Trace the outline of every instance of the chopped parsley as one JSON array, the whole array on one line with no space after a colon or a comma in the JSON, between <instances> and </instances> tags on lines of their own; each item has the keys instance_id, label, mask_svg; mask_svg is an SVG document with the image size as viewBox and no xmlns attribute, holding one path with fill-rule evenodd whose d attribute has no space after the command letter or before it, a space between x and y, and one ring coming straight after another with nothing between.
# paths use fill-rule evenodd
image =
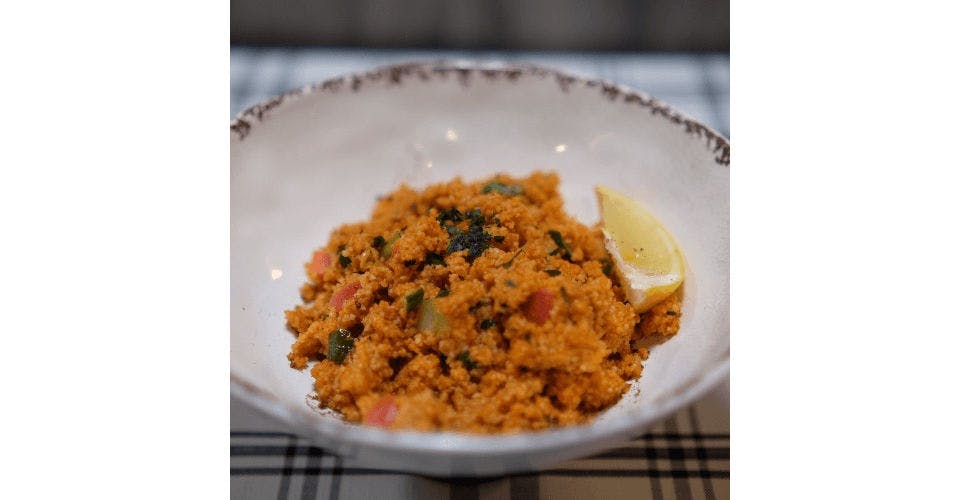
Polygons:
<instances>
[{"instance_id":1,"label":"chopped parsley","mask_svg":"<svg viewBox=\"0 0 960 500\"><path fill-rule=\"evenodd\" d=\"M495 320L488 318L484 318L486 319L481 320L479 324L479 328L483 330L488 329L495 326L496 324Z\"/></svg>"},{"instance_id":2,"label":"chopped parsley","mask_svg":"<svg viewBox=\"0 0 960 500\"><path fill-rule=\"evenodd\" d=\"M438 298L441 297L445 297L449 295L450 295L450 291L446 289L442 289L438 292L437 296Z\"/></svg>"},{"instance_id":3,"label":"chopped parsley","mask_svg":"<svg viewBox=\"0 0 960 500\"><path fill-rule=\"evenodd\" d=\"M571 249L564 240L560 232L555 230L549 230L548 233L558 247L557 249L553 251L550 255L554 255L558 253L566 260L570 260L572 253Z\"/></svg>"},{"instance_id":4,"label":"chopped parsley","mask_svg":"<svg viewBox=\"0 0 960 500\"><path fill-rule=\"evenodd\" d=\"M477 367L478 363L472 360L469 355L469 351L464 351L457 355L456 359L462 363L467 370L471 370Z\"/></svg>"},{"instance_id":5,"label":"chopped parsley","mask_svg":"<svg viewBox=\"0 0 960 500\"><path fill-rule=\"evenodd\" d=\"M346 245L340 245L337 250L337 254L340 266L344 268L348 267L352 261L349 257L342 255L343 250L346 249Z\"/></svg>"},{"instance_id":6,"label":"chopped parsley","mask_svg":"<svg viewBox=\"0 0 960 500\"><path fill-rule=\"evenodd\" d=\"M613 269L613 262L609 259L606 258L601 260L602 265L602 271L605 275L610 276Z\"/></svg>"},{"instance_id":7,"label":"chopped parsley","mask_svg":"<svg viewBox=\"0 0 960 500\"><path fill-rule=\"evenodd\" d=\"M444 354L440 353L437 354L437 355L439 359L440 365L445 375L448 375L449 365L447 362L447 358Z\"/></svg>"},{"instance_id":8,"label":"chopped parsley","mask_svg":"<svg viewBox=\"0 0 960 500\"><path fill-rule=\"evenodd\" d=\"M482 190L482 193L487 194L492 193L496 193L508 196L514 196L523 193L523 188L520 184L507 185L498 181L494 181L485 185Z\"/></svg>"},{"instance_id":9,"label":"chopped parsley","mask_svg":"<svg viewBox=\"0 0 960 500\"><path fill-rule=\"evenodd\" d=\"M349 332L343 328L332 331L329 335L328 342L329 346L327 356L330 360L338 364L342 364L346 357L354 346L354 341Z\"/></svg>"},{"instance_id":10,"label":"chopped parsley","mask_svg":"<svg viewBox=\"0 0 960 500\"><path fill-rule=\"evenodd\" d=\"M557 269L548 269L544 271L544 272L549 275L555 277L555 276L559 276L561 273L561 271Z\"/></svg>"},{"instance_id":11,"label":"chopped parsley","mask_svg":"<svg viewBox=\"0 0 960 500\"><path fill-rule=\"evenodd\" d=\"M456 222L462 221L463 217L461 213L455 208L451 208L449 209L444 209L440 210L439 214L436 218L442 227L447 221Z\"/></svg>"},{"instance_id":12,"label":"chopped parsley","mask_svg":"<svg viewBox=\"0 0 960 500\"><path fill-rule=\"evenodd\" d=\"M379 235L372 239L372 245L374 249L381 250L386 243L386 240L381 236Z\"/></svg>"},{"instance_id":13,"label":"chopped parsley","mask_svg":"<svg viewBox=\"0 0 960 500\"><path fill-rule=\"evenodd\" d=\"M482 226L485 224L485 220L481 210L479 208L475 208L468 211L464 214L466 220L470 221L470 225L477 225Z\"/></svg>"},{"instance_id":14,"label":"chopped parsley","mask_svg":"<svg viewBox=\"0 0 960 500\"><path fill-rule=\"evenodd\" d=\"M482 223L483 218L481 214L477 219L471 220L468 230L464 231L454 226L448 226L448 231L451 236L449 244L446 252L448 255L466 249L468 253L466 259L471 262L478 257L489 247L489 243L492 238L490 234L484 231Z\"/></svg>"},{"instance_id":15,"label":"chopped parsley","mask_svg":"<svg viewBox=\"0 0 960 500\"><path fill-rule=\"evenodd\" d=\"M426 265L438 265L446 267L446 264L442 256L433 252L430 252L426 255L425 262Z\"/></svg>"},{"instance_id":16,"label":"chopped parsley","mask_svg":"<svg viewBox=\"0 0 960 500\"><path fill-rule=\"evenodd\" d=\"M491 303L492 302L488 299L482 299L474 304L469 308L469 312L473 313L474 312L478 310L482 307Z\"/></svg>"},{"instance_id":17,"label":"chopped parsley","mask_svg":"<svg viewBox=\"0 0 960 500\"><path fill-rule=\"evenodd\" d=\"M424 290L425 289L421 288L405 296L405 308L407 312L413 311L420 306L423 300L424 296Z\"/></svg>"},{"instance_id":18,"label":"chopped parsley","mask_svg":"<svg viewBox=\"0 0 960 500\"><path fill-rule=\"evenodd\" d=\"M501 243L505 240L505 236L503 235L496 235L491 238L496 242Z\"/></svg>"}]
</instances>

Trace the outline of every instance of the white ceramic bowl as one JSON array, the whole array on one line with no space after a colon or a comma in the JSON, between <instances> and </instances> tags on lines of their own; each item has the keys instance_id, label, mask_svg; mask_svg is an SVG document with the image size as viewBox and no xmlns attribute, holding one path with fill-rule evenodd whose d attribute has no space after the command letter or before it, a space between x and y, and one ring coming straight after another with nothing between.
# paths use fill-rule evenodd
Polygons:
<instances>
[{"instance_id":1,"label":"white ceramic bowl","mask_svg":"<svg viewBox=\"0 0 960 500\"><path fill-rule=\"evenodd\" d=\"M729 143L720 134L637 91L533 66L468 66L455 63L429 63L393 66L331 80L274 98L244 112L231 124L231 395L273 416L299 434L361 465L436 475L489 475L541 468L618 444L696 399L727 375L729 368ZM329 412L318 412L307 404L312 380L308 371L291 370L285 357L294 338L285 327L283 311L300 302L298 289L305 279L303 264L338 224L367 218L377 196L405 182L418 187L459 176L474 179L502 171L522 175L536 169L557 170L567 210L588 225L599 219L592 187L597 184L613 186L644 202L675 234L688 260L681 331L675 338L653 349L643 373L620 402L587 425L542 432L495 436L387 431L345 423Z\"/></svg>"}]
</instances>

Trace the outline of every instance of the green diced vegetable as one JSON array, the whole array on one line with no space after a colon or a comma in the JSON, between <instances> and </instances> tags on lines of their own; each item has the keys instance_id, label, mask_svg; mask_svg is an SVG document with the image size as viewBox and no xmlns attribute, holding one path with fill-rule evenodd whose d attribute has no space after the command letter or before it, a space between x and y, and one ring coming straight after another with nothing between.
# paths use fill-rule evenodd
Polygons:
<instances>
[{"instance_id":1,"label":"green diced vegetable","mask_svg":"<svg viewBox=\"0 0 960 500\"><path fill-rule=\"evenodd\" d=\"M418 327L420 330L440 332L447 330L448 326L447 319L437 308L434 302L435 299L428 299L423 301L420 313L420 317L418 323Z\"/></svg>"},{"instance_id":2,"label":"green diced vegetable","mask_svg":"<svg viewBox=\"0 0 960 500\"><path fill-rule=\"evenodd\" d=\"M496 322L492 319L488 318L484 318L486 319L481 320L479 324L479 328L484 330L495 326Z\"/></svg>"},{"instance_id":3,"label":"green diced vegetable","mask_svg":"<svg viewBox=\"0 0 960 500\"><path fill-rule=\"evenodd\" d=\"M482 190L483 194L496 193L508 196L518 195L523 193L523 188L520 184L507 185L496 180L485 185Z\"/></svg>"},{"instance_id":4,"label":"green diced vegetable","mask_svg":"<svg viewBox=\"0 0 960 500\"><path fill-rule=\"evenodd\" d=\"M441 289L438 293L437 298L444 297L450 295L450 290L445 289Z\"/></svg>"},{"instance_id":5,"label":"green diced vegetable","mask_svg":"<svg viewBox=\"0 0 960 500\"><path fill-rule=\"evenodd\" d=\"M342 329L337 329L330 333L328 341L329 347L327 357L332 361L338 364L342 364L347 356L354 346L354 340L350 335L349 331Z\"/></svg>"},{"instance_id":6,"label":"green diced vegetable","mask_svg":"<svg viewBox=\"0 0 960 500\"><path fill-rule=\"evenodd\" d=\"M381 251L381 257L385 259L389 258L392 254L392 247L395 242L402 236L402 231L398 231L386 242Z\"/></svg>"},{"instance_id":7,"label":"green diced vegetable","mask_svg":"<svg viewBox=\"0 0 960 500\"><path fill-rule=\"evenodd\" d=\"M557 269L548 269L544 271L544 272L553 277L561 275L561 271Z\"/></svg>"}]
</instances>

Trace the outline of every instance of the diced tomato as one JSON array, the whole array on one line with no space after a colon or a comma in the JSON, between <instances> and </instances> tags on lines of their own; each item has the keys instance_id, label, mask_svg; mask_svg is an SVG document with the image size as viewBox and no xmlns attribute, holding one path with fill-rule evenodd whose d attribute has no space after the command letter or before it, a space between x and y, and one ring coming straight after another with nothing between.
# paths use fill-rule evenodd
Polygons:
<instances>
[{"instance_id":1,"label":"diced tomato","mask_svg":"<svg viewBox=\"0 0 960 500\"><path fill-rule=\"evenodd\" d=\"M312 261L309 267L310 271L320 276L321 276L330 264L332 260L330 255L322 251L317 250L313 255Z\"/></svg>"},{"instance_id":2,"label":"diced tomato","mask_svg":"<svg viewBox=\"0 0 960 500\"><path fill-rule=\"evenodd\" d=\"M393 424L397 416L399 409L394 399L390 396L385 396L373 406L369 412L364 416L364 423L370 425L388 428Z\"/></svg>"},{"instance_id":3,"label":"diced tomato","mask_svg":"<svg viewBox=\"0 0 960 500\"><path fill-rule=\"evenodd\" d=\"M554 303L554 297L553 293L545 289L539 289L530 295L526 304L526 315L528 319L540 325L544 324L549 319Z\"/></svg>"},{"instance_id":4,"label":"diced tomato","mask_svg":"<svg viewBox=\"0 0 960 500\"><path fill-rule=\"evenodd\" d=\"M343 308L344 303L355 295L357 291L361 288L361 284L359 282L355 282L343 286L338 292L334 294L330 301L331 306L336 310L339 311Z\"/></svg>"}]
</instances>

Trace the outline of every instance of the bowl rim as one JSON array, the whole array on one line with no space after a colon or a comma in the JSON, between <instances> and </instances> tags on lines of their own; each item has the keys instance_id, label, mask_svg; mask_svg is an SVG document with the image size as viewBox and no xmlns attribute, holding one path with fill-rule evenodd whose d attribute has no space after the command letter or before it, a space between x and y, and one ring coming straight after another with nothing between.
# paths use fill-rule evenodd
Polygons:
<instances>
[{"instance_id":1,"label":"bowl rim","mask_svg":"<svg viewBox=\"0 0 960 500\"><path fill-rule=\"evenodd\" d=\"M509 63L501 61L476 61L439 59L378 66L368 71L349 73L312 84L290 90L257 103L238 113L230 123L231 145L242 140L277 107L311 94L334 93L346 90L356 93L366 84L388 81L393 85L400 85L406 80L428 81L435 77L446 79L455 74L463 85L468 85L471 78L478 76L493 80L506 78L511 81L524 77L553 78L564 93L573 85L595 88L611 101L621 100L624 104L635 104L685 129L686 133L705 140L706 145L715 155L715 161L722 166L730 166L730 144L727 138L712 128L674 109L667 104L654 98L645 92L631 88L625 85L531 63Z\"/></svg>"},{"instance_id":2,"label":"bowl rim","mask_svg":"<svg viewBox=\"0 0 960 500\"><path fill-rule=\"evenodd\" d=\"M339 419L317 419L317 413L306 404L290 404L235 372L231 366L231 395L272 417L296 434L387 451L441 453L450 456L483 456L552 451L583 443L627 436L695 401L729 375L729 342L727 348L713 363L673 391L656 399L662 403L641 405L639 409L604 422L602 426L595 426L595 422L546 430L490 435L451 432L391 431L346 422ZM729 167L730 147L728 139L710 127L689 117L647 94L624 85L530 63L482 62L458 60L431 60L378 66L369 71L346 74L285 92L248 107L231 121L231 148L244 139L257 124L263 122L279 107L308 95L346 91L357 92L367 83L387 81L396 86L407 80L428 81L435 77L447 79L454 75L466 86L474 76L513 81L524 77L553 78L564 93L573 85L595 88L612 101L631 104L682 127L687 134L703 140L714 155L715 162L722 167ZM350 439L342 439L346 432L350 433Z\"/></svg>"}]
</instances>

